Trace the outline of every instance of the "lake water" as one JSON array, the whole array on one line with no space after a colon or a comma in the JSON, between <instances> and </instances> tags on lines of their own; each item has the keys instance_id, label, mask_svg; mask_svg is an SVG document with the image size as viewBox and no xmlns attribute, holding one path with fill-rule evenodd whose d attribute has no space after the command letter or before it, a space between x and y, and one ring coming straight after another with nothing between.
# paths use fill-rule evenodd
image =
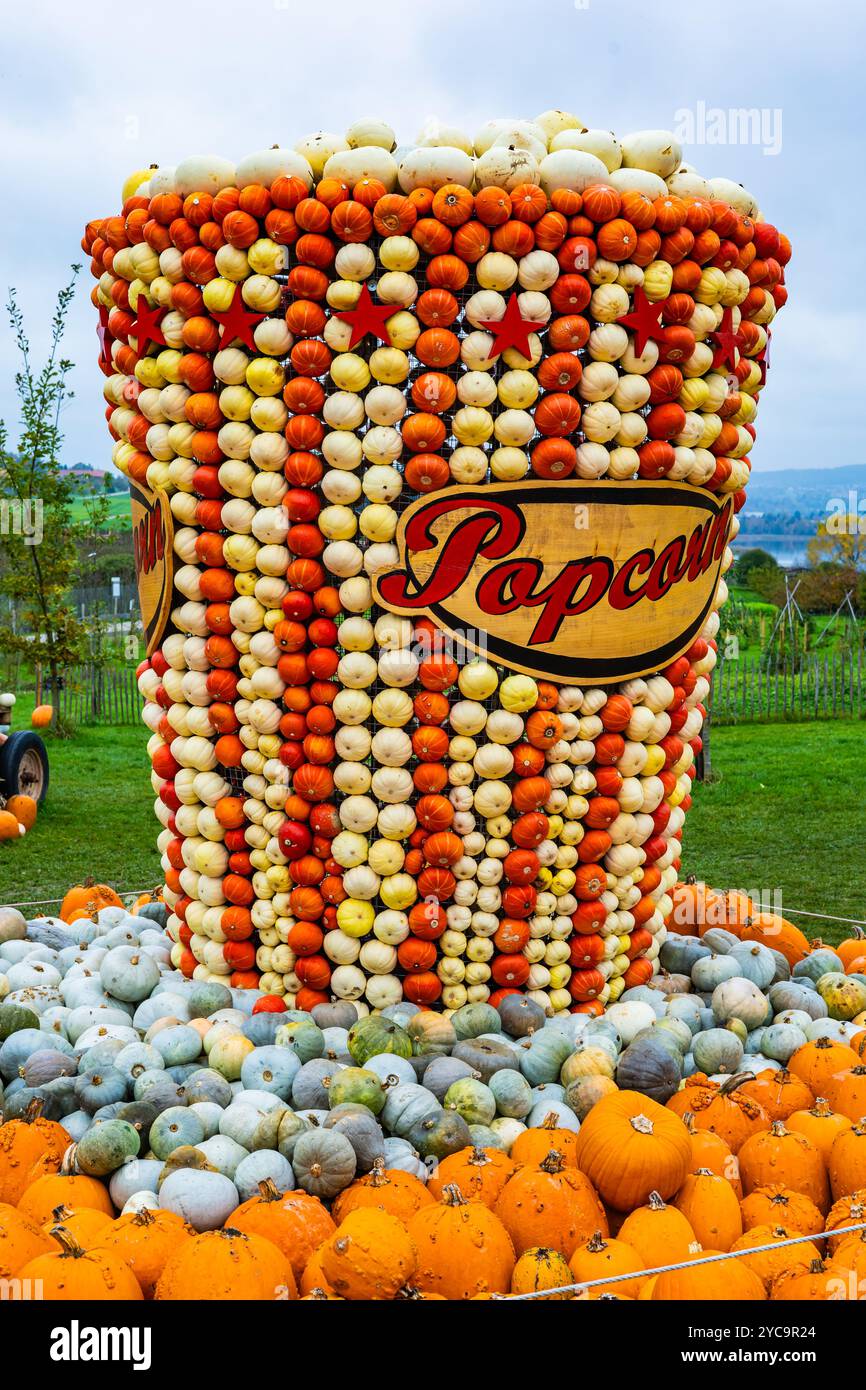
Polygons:
<instances>
[{"instance_id":1,"label":"lake water","mask_svg":"<svg viewBox=\"0 0 866 1390\"><path fill-rule=\"evenodd\" d=\"M736 555L748 549L759 548L766 551L775 558L779 565L786 568L799 567L807 564L807 550L808 538L782 535L763 535L756 533L740 534L732 543L732 549Z\"/></svg>"}]
</instances>

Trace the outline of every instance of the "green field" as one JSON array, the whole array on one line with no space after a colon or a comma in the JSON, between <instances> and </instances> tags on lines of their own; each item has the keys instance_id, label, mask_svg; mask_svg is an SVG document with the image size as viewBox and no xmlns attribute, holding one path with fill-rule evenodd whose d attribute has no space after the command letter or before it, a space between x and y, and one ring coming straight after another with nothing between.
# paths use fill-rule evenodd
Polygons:
<instances>
[{"instance_id":1,"label":"green field","mask_svg":"<svg viewBox=\"0 0 866 1390\"><path fill-rule=\"evenodd\" d=\"M130 499L128 493L116 493L107 495L108 510L107 519L104 527L99 529L127 530L131 529ZM88 516L88 502L91 500L79 495L73 501L70 508L71 517L74 522L80 522L86 520Z\"/></svg>"},{"instance_id":2,"label":"green field","mask_svg":"<svg viewBox=\"0 0 866 1390\"><path fill-rule=\"evenodd\" d=\"M719 728L712 735L713 767L718 780L697 788L685 828L684 869L719 887L734 886L771 896L780 889L783 907L858 919L866 917L861 875L866 818L862 811L863 768L866 757L866 729L861 722L832 722ZM20 842L0 844L0 902L32 902L60 897L68 886L89 874L122 890L148 889L158 881L160 873L143 727L84 730L68 741L48 736L52 786L36 827ZM842 924L795 917L808 935L835 941L849 933ZM18 727L24 727L29 713L22 701L16 710Z\"/></svg>"}]
</instances>

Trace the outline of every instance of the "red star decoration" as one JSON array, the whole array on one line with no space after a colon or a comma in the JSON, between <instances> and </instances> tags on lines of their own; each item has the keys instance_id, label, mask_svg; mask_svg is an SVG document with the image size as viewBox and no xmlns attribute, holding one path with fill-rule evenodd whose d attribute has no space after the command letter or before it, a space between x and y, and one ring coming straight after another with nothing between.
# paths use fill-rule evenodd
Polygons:
<instances>
[{"instance_id":1,"label":"red star decoration","mask_svg":"<svg viewBox=\"0 0 866 1390\"><path fill-rule=\"evenodd\" d=\"M253 332L256 326L266 318L265 314L251 312L245 309L240 286L237 286L228 311L211 311L212 318L221 325L221 346L226 346L235 339L239 339L244 344L252 349L256 348Z\"/></svg>"},{"instance_id":2,"label":"red star decoration","mask_svg":"<svg viewBox=\"0 0 866 1390\"><path fill-rule=\"evenodd\" d=\"M531 359L533 354L529 338L530 333L538 330L542 325L535 321L524 320L521 315L517 293L509 297L503 319L479 322L479 327L493 333L494 343L490 352L490 358L495 358L508 349L513 348L524 358Z\"/></svg>"},{"instance_id":3,"label":"red star decoration","mask_svg":"<svg viewBox=\"0 0 866 1390\"><path fill-rule=\"evenodd\" d=\"M718 367L726 363L734 370L738 359L736 354L742 340L739 332L734 333L732 328L733 318L732 308L728 307L724 311L719 329L709 335L718 344L713 359L713 366Z\"/></svg>"},{"instance_id":4,"label":"red star decoration","mask_svg":"<svg viewBox=\"0 0 866 1390\"><path fill-rule=\"evenodd\" d=\"M99 363L100 368L112 370L111 345L114 340L109 328L109 313L105 306L99 306L99 320L96 331L100 346Z\"/></svg>"},{"instance_id":5,"label":"red star decoration","mask_svg":"<svg viewBox=\"0 0 866 1390\"><path fill-rule=\"evenodd\" d=\"M136 338L138 344L137 353L139 358L143 357L150 343L162 346L166 346L166 340L160 330L159 325L167 310L157 307L152 309L142 293L139 297L136 313L136 318L129 331L130 335Z\"/></svg>"},{"instance_id":6,"label":"red star decoration","mask_svg":"<svg viewBox=\"0 0 866 1390\"><path fill-rule=\"evenodd\" d=\"M617 320L622 326L632 329L634 333L634 352L637 357L642 357L647 341L651 339L657 342L663 339L664 333L661 323L663 302L652 303L641 286L636 286L634 293L634 307L630 313Z\"/></svg>"},{"instance_id":7,"label":"red star decoration","mask_svg":"<svg viewBox=\"0 0 866 1390\"><path fill-rule=\"evenodd\" d=\"M390 345L390 338L385 321L398 311L399 305L375 305L368 286L363 284L357 305L354 309L336 314L336 318L350 325L351 331L349 349L351 349L368 334Z\"/></svg>"}]
</instances>

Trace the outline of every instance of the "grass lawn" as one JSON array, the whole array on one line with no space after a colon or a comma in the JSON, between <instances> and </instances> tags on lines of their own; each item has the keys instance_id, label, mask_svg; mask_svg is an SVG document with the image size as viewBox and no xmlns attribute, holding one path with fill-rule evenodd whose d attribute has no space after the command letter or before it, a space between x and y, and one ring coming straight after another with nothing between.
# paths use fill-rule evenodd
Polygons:
<instances>
[{"instance_id":1,"label":"grass lawn","mask_svg":"<svg viewBox=\"0 0 866 1390\"><path fill-rule=\"evenodd\" d=\"M129 493L107 493L108 508L106 525L114 529L131 530L131 518ZM89 505L92 499L81 496L73 499L70 510L73 521L83 521L89 517Z\"/></svg>"},{"instance_id":2,"label":"grass lawn","mask_svg":"<svg viewBox=\"0 0 866 1390\"><path fill-rule=\"evenodd\" d=\"M716 886L733 886L770 895L780 889L783 907L863 919L866 915L862 882L863 847L866 818L861 811L866 724L840 721L717 728L711 733L715 782L697 787L685 828L683 868ZM122 890L147 889L161 878L145 748L146 731L142 728L86 729L67 741L48 736L52 785L35 829L17 843L0 843L0 903L59 897L69 885L89 874ZM849 934L844 925L796 917L808 935L835 941ZM16 711L16 728L26 727L30 716L22 701Z\"/></svg>"}]
</instances>

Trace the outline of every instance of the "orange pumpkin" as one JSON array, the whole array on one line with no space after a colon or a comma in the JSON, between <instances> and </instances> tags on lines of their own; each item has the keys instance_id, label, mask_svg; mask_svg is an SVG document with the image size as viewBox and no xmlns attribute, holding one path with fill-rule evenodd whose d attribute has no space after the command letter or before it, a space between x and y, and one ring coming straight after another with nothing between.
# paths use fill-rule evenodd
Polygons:
<instances>
[{"instance_id":1,"label":"orange pumpkin","mask_svg":"<svg viewBox=\"0 0 866 1390\"><path fill-rule=\"evenodd\" d=\"M617 1231L617 1237L635 1250L647 1269L689 1258L689 1248L698 1238L689 1221L677 1205L667 1205L657 1192L651 1192L646 1204L629 1213Z\"/></svg>"},{"instance_id":2,"label":"orange pumpkin","mask_svg":"<svg viewBox=\"0 0 866 1390\"><path fill-rule=\"evenodd\" d=\"M329 1286L344 1298L358 1300L392 1300L401 1288L408 1286L415 1272L416 1256L414 1247L406 1228L399 1219L378 1207L359 1207L346 1216L334 1234L325 1242L321 1252L322 1269Z\"/></svg>"},{"instance_id":3,"label":"orange pumpkin","mask_svg":"<svg viewBox=\"0 0 866 1390\"><path fill-rule=\"evenodd\" d=\"M803 1241L793 1245L784 1245L780 1248L762 1251L752 1254L748 1253L756 1246L777 1244L794 1238L798 1235L782 1226L757 1225L743 1234L730 1247L732 1251L743 1252L737 1263L749 1269L760 1278L769 1295L778 1277L797 1268L807 1270L812 1261L820 1259L820 1250L812 1241Z\"/></svg>"},{"instance_id":4,"label":"orange pumpkin","mask_svg":"<svg viewBox=\"0 0 866 1390\"><path fill-rule=\"evenodd\" d=\"M826 1168L822 1156L803 1135L788 1130L783 1121L774 1121L769 1130L752 1136L744 1143L738 1154L744 1190L748 1193L774 1182L784 1182L786 1187L809 1198L820 1211L826 1213L830 1205L830 1192Z\"/></svg>"},{"instance_id":5,"label":"orange pumpkin","mask_svg":"<svg viewBox=\"0 0 866 1390\"><path fill-rule=\"evenodd\" d=\"M561 1155L552 1149L545 1160L536 1167L526 1166L519 1169L503 1187L494 1209L509 1233L518 1254L540 1242L568 1258L579 1243L588 1239L597 1231L607 1234L609 1229L605 1212L589 1178L576 1168L566 1167Z\"/></svg>"},{"instance_id":6,"label":"orange pumpkin","mask_svg":"<svg viewBox=\"0 0 866 1390\"><path fill-rule=\"evenodd\" d=\"M57 1226L53 1233L55 1241L61 1248L55 1252L38 1255L22 1267L18 1275L21 1280L38 1281L41 1286L41 1297L47 1301L142 1301L143 1297L138 1281L127 1265L117 1254L98 1248L84 1249L69 1231Z\"/></svg>"},{"instance_id":7,"label":"orange pumpkin","mask_svg":"<svg viewBox=\"0 0 866 1390\"><path fill-rule=\"evenodd\" d=\"M427 1185L426 1191L433 1198L439 1200L443 1198L446 1187L456 1184L467 1199L480 1201L490 1209L494 1209L503 1188L516 1171L516 1163L520 1161L500 1150L476 1147L461 1150L448 1156L439 1162Z\"/></svg>"},{"instance_id":8,"label":"orange pumpkin","mask_svg":"<svg viewBox=\"0 0 866 1390\"><path fill-rule=\"evenodd\" d=\"M858 1125L843 1128L834 1140L827 1162L828 1172L832 1193L835 1200L849 1195L853 1192L866 1187L866 1119Z\"/></svg>"},{"instance_id":9,"label":"orange pumpkin","mask_svg":"<svg viewBox=\"0 0 866 1390\"><path fill-rule=\"evenodd\" d=\"M746 920L739 935L743 941L757 941L780 952L792 967L811 953L812 945L797 927L779 915L770 913L760 913Z\"/></svg>"},{"instance_id":10,"label":"orange pumpkin","mask_svg":"<svg viewBox=\"0 0 866 1390\"><path fill-rule=\"evenodd\" d=\"M803 1045L791 1056L787 1069L802 1080L815 1096L824 1096L830 1080L838 1073L857 1066L859 1060L856 1050L841 1041L827 1037L820 1037Z\"/></svg>"},{"instance_id":11,"label":"orange pumpkin","mask_svg":"<svg viewBox=\"0 0 866 1390\"><path fill-rule=\"evenodd\" d=\"M508 1230L501 1220L480 1201L467 1201L456 1186L451 1185L443 1192L443 1202L423 1207L409 1222L406 1229L418 1257L414 1283L422 1292L442 1294L445 1298L465 1300L482 1293L508 1293L515 1262L515 1252Z\"/></svg>"},{"instance_id":12,"label":"orange pumpkin","mask_svg":"<svg viewBox=\"0 0 866 1390\"><path fill-rule=\"evenodd\" d=\"M31 717L31 725L35 728L43 728L49 726L52 722L54 713L52 705L44 704L36 706L32 712Z\"/></svg>"},{"instance_id":13,"label":"orange pumpkin","mask_svg":"<svg viewBox=\"0 0 866 1390\"><path fill-rule=\"evenodd\" d=\"M100 1232L98 1243L100 1248L112 1251L119 1255L133 1272L146 1299L154 1298L157 1283L169 1259L181 1245L196 1235L195 1229L179 1215L167 1210L144 1209L122 1215Z\"/></svg>"},{"instance_id":14,"label":"orange pumpkin","mask_svg":"<svg viewBox=\"0 0 866 1390\"><path fill-rule=\"evenodd\" d=\"M268 1301L297 1298L297 1287L290 1260L272 1241L254 1233L243 1233L228 1226L224 1229L205 1232L180 1242L168 1259L156 1286L156 1299L170 1301Z\"/></svg>"},{"instance_id":15,"label":"orange pumpkin","mask_svg":"<svg viewBox=\"0 0 866 1390\"><path fill-rule=\"evenodd\" d=\"M620 1276L626 1274L636 1274L637 1278L621 1280L609 1286L606 1291L637 1298L645 1281L638 1276L646 1266L637 1250L622 1239L606 1239L598 1231L586 1242L578 1245L569 1260L569 1266L575 1281L579 1283L594 1281L609 1276Z\"/></svg>"},{"instance_id":16,"label":"orange pumpkin","mask_svg":"<svg viewBox=\"0 0 866 1390\"><path fill-rule=\"evenodd\" d=\"M354 1181L338 1195L332 1206L332 1217L338 1223L342 1223L351 1212L371 1208L381 1209L405 1224L422 1207L432 1204L439 1195L413 1175L399 1170L386 1170L384 1160L377 1159L371 1172Z\"/></svg>"},{"instance_id":17,"label":"orange pumpkin","mask_svg":"<svg viewBox=\"0 0 866 1390\"><path fill-rule=\"evenodd\" d=\"M812 1235L823 1228L824 1220L820 1211L811 1198L776 1181L755 1189L741 1200L740 1206L744 1230L748 1230L757 1224L782 1225L796 1234Z\"/></svg>"},{"instance_id":18,"label":"orange pumpkin","mask_svg":"<svg viewBox=\"0 0 866 1390\"><path fill-rule=\"evenodd\" d=\"M259 1195L244 1202L231 1213L226 1224L244 1233L262 1235L279 1247L287 1257L296 1278L300 1278L312 1255L337 1228L334 1220L318 1198L303 1191L280 1192L271 1180L264 1180L259 1186Z\"/></svg>"},{"instance_id":19,"label":"orange pumpkin","mask_svg":"<svg viewBox=\"0 0 866 1390\"><path fill-rule=\"evenodd\" d=\"M56 1242L34 1222L10 1204L2 1203L0 1207L0 1280L14 1277L24 1265L41 1254L54 1253L57 1247Z\"/></svg>"},{"instance_id":20,"label":"orange pumpkin","mask_svg":"<svg viewBox=\"0 0 866 1390\"><path fill-rule=\"evenodd\" d=\"M758 1073L755 1077L744 1083L740 1089L740 1094L748 1097L756 1102L765 1110L771 1121L785 1120L796 1110L807 1108L814 1102L814 1096L811 1090L800 1078L790 1071L768 1069Z\"/></svg>"},{"instance_id":21,"label":"orange pumpkin","mask_svg":"<svg viewBox=\"0 0 866 1390\"><path fill-rule=\"evenodd\" d=\"M71 1143L69 1133L58 1123L41 1118L42 1102L34 1100L23 1115L0 1126L0 1201L17 1205L28 1184L30 1171L39 1159L46 1157L59 1163Z\"/></svg>"},{"instance_id":22,"label":"orange pumpkin","mask_svg":"<svg viewBox=\"0 0 866 1390\"><path fill-rule=\"evenodd\" d=\"M8 798L5 805L5 811L13 816L19 824L26 830L31 829L37 820L38 804L33 798L24 794L16 794Z\"/></svg>"},{"instance_id":23,"label":"orange pumpkin","mask_svg":"<svg viewBox=\"0 0 866 1390\"><path fill-rule=\"evenodd\" d=\"M122 906L122 901L116 892L109 886L95 883L92 879L87 879L82 883L69 889L63 899L59 915L64 921L68 921L70 912L83 911L91 916L106 906Z\"/></svg>"},{"instance_id":24,"label":"orange pumpkin","mask_svg":"<svg viewBox=\"0 0 866 1390\"><path fill-rule=\"evenodd\" d=\"M743 1232L741 1211L735 1191L725 1179L704 1168L687 1176L673 1203L691 1225L698 1243L722 1251L728 1251Z\"/></svg>"}]
</instances>

